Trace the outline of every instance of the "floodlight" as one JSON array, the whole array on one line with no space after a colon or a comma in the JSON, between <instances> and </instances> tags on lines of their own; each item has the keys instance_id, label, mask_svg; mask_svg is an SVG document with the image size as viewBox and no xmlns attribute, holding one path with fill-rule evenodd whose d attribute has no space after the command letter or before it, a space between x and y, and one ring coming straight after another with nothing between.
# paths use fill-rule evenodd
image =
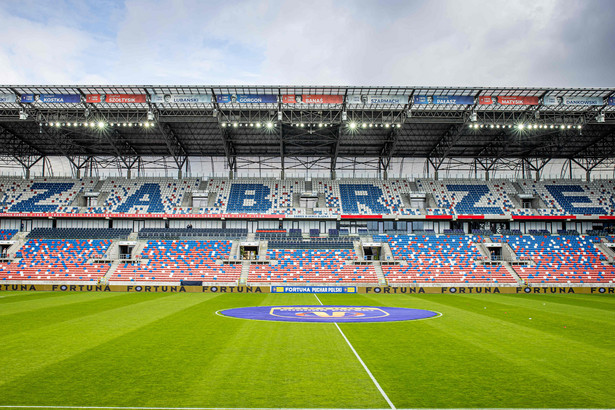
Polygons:
<instances>
[{"instance_id":1,"label":"floodlight","mask_svg":"<svg viewBox=\"0 0 615 410\"><path fill-rule=\"evenodd\" d=\"M357 127L357 123L353 121L354 122L350 122L349 127L351 130L355 130Z\"/></svg>"},{"instance_id":2,"label":"floodlight","mask_svg":"<svg viewBox=\"0 0 615 410\"><path fill-rule=\"evenodd\" d=\"M99 129L101 129L105 127L105 123L101 121L99 121L98 124L97 123Z\"/></svg>"},{"instance_id":3,"label":"floodlight","mask_svg":"<svg viewBox=\"0 0 615 410\"><path fill-rule=\"evenodd\" d=\"M268 123L267 121L266 127L269 129L273 128L273 124L270 120Z\"/></svg>"}]
</instances>

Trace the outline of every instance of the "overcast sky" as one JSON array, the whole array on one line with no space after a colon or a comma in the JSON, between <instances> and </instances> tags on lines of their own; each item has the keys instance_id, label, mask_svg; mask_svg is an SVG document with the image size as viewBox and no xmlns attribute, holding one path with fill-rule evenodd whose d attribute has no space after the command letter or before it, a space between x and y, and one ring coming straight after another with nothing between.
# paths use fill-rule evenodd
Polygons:
<instances>
[{"instance_id":1,"label":"overcast sky","mask_svg":"<svg viewBox=\"0 0 615 410\"><path fill-rule=\"evenodd\" d=\"M0 0L0 20L3 24L0 39L0 84L191 84L392 85L597 87L615 87L615 1L609 0L447 0L420 1L398 0L364 1L322 0L285 1L121 0Z\"/></svg>"}]
</instances>

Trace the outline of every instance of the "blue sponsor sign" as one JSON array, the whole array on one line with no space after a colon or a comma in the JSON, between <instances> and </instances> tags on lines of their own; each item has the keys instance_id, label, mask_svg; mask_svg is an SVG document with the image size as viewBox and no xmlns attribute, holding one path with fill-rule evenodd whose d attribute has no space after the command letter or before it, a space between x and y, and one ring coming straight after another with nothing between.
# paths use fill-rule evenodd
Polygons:
<instances>
[{"instance_id":1,"label":"blue sponsor sign","mask_svg":"<svg viewBox=\"0 0 615 410\"><path fill-rule=\"evenodd\" d=\"M429 98L430 97L426 96L417 95L413 97L413 103L416 104L429 104Z\"/></svg>"},{"instance_id":2,"label":"blue sponsor sign","mask_svg":"<svg viewBox=\"0 0 615 410\"><path fill-rule=\"evenodd\" d=\"M39 94L39 101L43 103L81 103L81 95L61 94Z\"/></svg>"},{"instance_id":3,"label":"blue sponsor sign","mask_svg":"<svg viewBox=\"0 0 615 410\"><path fill-rule=\"evenodd\" d=\"M615 105L615 96L613 96L608 98L608 105Z\"/></svg>"},{"instance_id":4,"label":"blue sponsor sign","mask_svg":"<svg viewBox=\"0 0 615 410\"><path fill-rule=\"evenodd\" d=\"M357 293L357 288L350 286L271 286L271 293Z\"/></svg>"},{"instance_id":5,"label":"blue sponsor sign","mask_svg":"<svg viewBox=\"0 0 615 410\"><path fill-rule=\"evenodd\" d=\"M20 102L23 103L31 103L35 102L35 95L33 94L22 94L20 98Z\"/></svg>"},{"instance_id":6,"label":"blue sponsor sign","mask_svg":"<svg viewBox=\"0 0 615 410\"><path fill-rule=\"evenodd\" d=\"M470 105L474 104L474 97L470 96L433 96L433 104L447 104L466 105Z\"/></svg>"},{"instance_id":7,"label":"blue sponsor sign","mask_svg":"<svg viewBox=\"0 0 615 410\"><path fill-rule=\"evenodd\" d=\"M216 96L217 98L217 102L222 104L233 103L251 104L254 103L277 103L277 96L270 94L221 94Z\"/></svg>"}]
</instances>

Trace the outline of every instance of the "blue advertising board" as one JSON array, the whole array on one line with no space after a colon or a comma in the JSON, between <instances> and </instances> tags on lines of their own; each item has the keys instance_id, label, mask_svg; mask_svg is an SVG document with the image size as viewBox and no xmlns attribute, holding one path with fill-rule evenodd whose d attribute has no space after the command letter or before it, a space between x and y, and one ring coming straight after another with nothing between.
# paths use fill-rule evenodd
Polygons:
<instances>
[{"instance_id":1,"label":"blue advertising board","mask_svg":"<svg viewBox=\"0 0 615 410\"><path fill-rule=\"evenodd\" d=\"M77 94L39 94L39 101L43 103L81 103L81 96Z\"/></svg>"},{"instance_id":2,"label":"blue advertising board","mask_svg":"<svg viewBox=\"0 0 615 410\"><path fill-rule=\"evenodd\" d=\"M23 103L31 103L35 102L35 95L33 94L22 94L20 97L20 102Z\"/></svg>"},{"instance_id":3,"label":"blue advertising board","mask_svg":"<svg viewBox=\"0 0 615 410\"><path fill-rule=\"evenodd\" d=\"M470 105L474 104L474 97L470 96L433 96L433 104L447 104L466 105Z\"/></svg>"},{"instance_id":4,"label":"blue advertising board","mask_svg":"<svg viewBox=\"0 0 615 410\"><path fill-rule=\"evenodd\" d=\"M271 293L357 293L357 288L352 286L271 286Z\"/></svg>"},{"instance_id":5,"label":"blue advertising board","mask_svg":"<svg viewBox=\"0 0 615 410\"><path fill-rule=\"evenodd\" d=\"M267 94L221 94L216 96L217 102L222 104L231 103L241 103L245 104L258 103L277 103L277 95Z\"/></svg>"}]
</instances>

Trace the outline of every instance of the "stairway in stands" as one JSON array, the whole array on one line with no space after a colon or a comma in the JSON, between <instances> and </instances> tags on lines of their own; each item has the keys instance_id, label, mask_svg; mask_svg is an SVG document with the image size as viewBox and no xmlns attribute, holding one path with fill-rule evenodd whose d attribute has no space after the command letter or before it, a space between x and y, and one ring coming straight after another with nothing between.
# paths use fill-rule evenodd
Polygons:
<instances>
[{"instance_id":1,"label":"stairway in stands","mask_svg":"<svg viewBox=\"0 0 615 410\"><path fill-rule=\"evenodd\" d=\"M502 262L502 264L513 278L517 281L518 284L523 285L524 283L523 279L516 273L509 262Z\"/></svg>"},{"instance_id":2,"label":"stairway in stands","mask_svg":"<svg viewBox=\"0 0 615 410\"><path fill-rule=\"evenodd\" d=\"M378 279L378 282L380 286L387 286L387 282L381 267L381 265L380 261L372 261L372 265L374 268L376 275Z\"/></svg>"},{"instance_id":3,"label":"stairway in stands","mask_svg":"<svg viewBox=\"0 0 615 410\"><path fill-rule=\"evenodd\" d=\"M242 263L241 273L240 277L238 281L238 285L245 285L247 282L248 276L250 269L250 265L251 265L249 260L243 260Z\"/></svg>"}]
</instances>

